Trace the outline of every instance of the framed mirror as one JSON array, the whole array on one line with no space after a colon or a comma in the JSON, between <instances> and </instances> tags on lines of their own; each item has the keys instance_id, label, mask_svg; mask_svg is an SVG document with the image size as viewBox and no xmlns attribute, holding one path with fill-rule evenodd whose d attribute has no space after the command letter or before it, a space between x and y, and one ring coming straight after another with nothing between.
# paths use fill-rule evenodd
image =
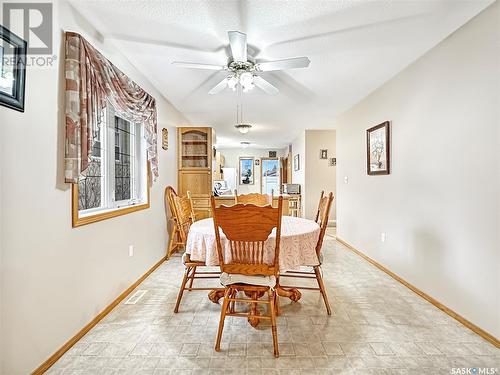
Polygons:
<instances>
[{"instance_id":1,"label":"framed mirror","mask_svg":"<svg viewBox=\"0 0 500 375\"><path fill-rule=\"evenodd\" d=\"M26 60L27 42L11 32L0 24L0 104L18 111L24 112L25 75L26 73Z\"/></svg>"}]
</instances>

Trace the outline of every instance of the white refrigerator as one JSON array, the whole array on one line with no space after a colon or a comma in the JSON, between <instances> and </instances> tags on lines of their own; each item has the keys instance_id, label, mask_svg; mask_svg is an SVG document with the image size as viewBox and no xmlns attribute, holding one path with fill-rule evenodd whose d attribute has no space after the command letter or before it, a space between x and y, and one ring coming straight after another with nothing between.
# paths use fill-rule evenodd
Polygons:
<instances>
[{"instance_id":1,"label":"white refrigerator","mask_svg":"<svg viewBox=\"0 0 500 375\"><path fill-rule=\"evenodd\" d=\"M227 188L230 192L230 194L233 194L235 189L237 188L237 169L235 168L228 168L224 167L223 170L224 181L226 181Z\"/></svg>"}]
</instances>

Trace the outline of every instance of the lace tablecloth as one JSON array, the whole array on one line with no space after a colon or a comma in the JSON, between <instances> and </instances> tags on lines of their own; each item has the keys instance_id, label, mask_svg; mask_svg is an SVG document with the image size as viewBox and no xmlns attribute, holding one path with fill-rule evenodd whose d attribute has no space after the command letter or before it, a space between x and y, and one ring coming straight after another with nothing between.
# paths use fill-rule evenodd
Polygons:
<instances>
[{"instance_id":1,"label":"lace tablecloth","mask_svg":"<svg viewBox=\"0 0 500 375\"><path fill-rule=\"evenodd\" d=\"M311 266L319 264L315 248L318 240L320 229L319 225L311 220L283 215L282 222L279 261L280 271L295 270L302 266ZM195 222L190 228L186 247L186 251L192 260L204 261L207 266L214 266L219 265L216 244L213 220L209 218ZM272 232L265 245L264 261L269 262L274 251L275 239L275 231ZM221 230L221 240L224 247L229 244Z\"/></svg>"}]
</instances>

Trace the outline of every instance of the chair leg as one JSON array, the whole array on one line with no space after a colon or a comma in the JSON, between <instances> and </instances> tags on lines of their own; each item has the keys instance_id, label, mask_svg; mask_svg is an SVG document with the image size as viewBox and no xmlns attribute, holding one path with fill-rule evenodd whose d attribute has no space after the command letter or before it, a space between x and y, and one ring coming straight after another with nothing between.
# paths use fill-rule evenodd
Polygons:
<instances>
[{"instance_id":1,"label":"chair leg","mask_svg":"<svg viewBox=\"0 0 500 375\"><path fill-rule=\"evenodd\" d=\"M193 287L193 283L197 267L198 266L194 266L193 269L192 275L190 279L189 288L192 288Z\"/></svg>"},{"instance_id":2,"label":"chair leg","mask_svg":"<svg viewBox=\"0 0 500 375\"><path fill-rule=\"evenodd\" d=\"M178 233L177 228L174 224L172 231L170 235L167 251L167 259L171 258L170 257L173 253L177 246L177 237Z\"/></svg>"},{"instance_id":3,"label":"chair leg","mask_svg":"<svg viewBox=\"0 0 500 375\"><path fill-rule=\"evenodd\" d=\"M331 315L331 310L326 290L321 274L320 270L318 266L315 266L314 269L316 277L317 282L320 289L320 292L323 298L327 311L328 315Z\"/></svg>"},{"instance_id":4,"label":"chair leg","mask_svg":"<svg viewBox=\"0 0 500 375\"><path fill-rule=\"evenodd\" d=\"M275 302L276 316L279 316L281 314L279 300L279 296L277 292L275 292Z\"/></svg>"},{"instance_id":5,"label":"chair leg","mask_svg":"<svg viewBox=\"0 0 500 375\"><path fill-rule=\"evenodd\" d=\"M176 303L174 310L174 313L178 313L180 303L185 289L188 278L189 273L191 269L191 267L186 267L186 268L181 285L178 295Z\"/></svg>"},{"instance_id":6,"label":"chair leg","mask_svg":"<svg viewBox=\"0 0 500 375\"><path fill-rule=\"evenodd\" d=\"M268 293L269 297L269 301L270 313L272 329L273 341L274 351L274 355L276 358L279 357L278 341L277 332L276 316L275 301L275 291L273 290L269 290Z\"/></svg>"},{"instance_id":7,"label":"chair leg","mask_svg":"<svg viewBox=\"0 0 500 375\"><path fill-rule=\"evenodd\" d=\"M258 308L258 304L256 303L252 303L251 305L250 314L255 316L256 315L257 315ZM256 292L252 292L251 298L254 300L257 300L258 298L258 293Z\"/></svg>"},{"instance_id":8,"label":"chair leg","mask_svg":"<svg viewBox=\"0 0 500 375\"><path fill-rule=\"evenodd\" d=\"M224 295L224 299L223 304L221 310L220 320L219 324L218 331L215 348L215 351L220 351L220 346L224 325L225 317L227 312L229 301L228 299L231 294L231 288L227 288Z\"/></svg>"},{"instance_id":9,"label":"chair leg","mask_svg":"<svg viewBox=\"0 0 500 375\"><path fill-rule=\"evenodd\" d=\"M235 313L235 301L230 301L229 305L229 309L230 313ZM230 298L236 298L237 292L237 290L235 289L229 294Z\"/></svg>"}]
</instances>

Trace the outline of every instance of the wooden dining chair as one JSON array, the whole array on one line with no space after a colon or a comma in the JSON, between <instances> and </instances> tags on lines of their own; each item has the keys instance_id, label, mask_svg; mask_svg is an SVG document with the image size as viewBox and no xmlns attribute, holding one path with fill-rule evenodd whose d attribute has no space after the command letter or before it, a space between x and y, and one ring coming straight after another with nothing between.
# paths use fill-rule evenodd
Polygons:
<instances>
[{"instance_id":1,"label":"wooden dining chair","mask_svg":"<svg viewBox=\"0 0 500 375\"><path fill-rule=\"evenodd\" d=\"M185 252L182 257L182 261L185 267L185 270L173 312L177 313L184 293L184 291L202 290L211 291L218 288L209 287L193 287L194 279L210 279L219 278L220 272L214 271L198 271L198 267L205 267L206 263L202 261L191 260L190 255ZM174 196L172 198L174 209L176 213L176 220L181 243L185 246L187 243L189 229L194 222L192 203L189 193L186 197Z\"/></svg>"},{"instance_id":2,"label":"wooden dining chair","mask_svg":"<svg viewBox=\"0 0 500 375\"><path fill-rule=\"evenodd\" d=\"M317 214L316 212L315 221L317 223L319 223L320 213L322 206L321 208L323 201L324 203L323 197L324 199L324 191L321 191L320 198L318 205Z\"/></svg>"},{"instance_id":3,"label":"wooden dining chair","mask_svg":"<svg viewBox=\"0 0 500 375\"><path fill-rule=\"evenodd\" d=\"M167 220L167 232L169 231L169 227L171 228L170 233L169 240L167 245L166 254L167 260L176 250L184 245L181 239L176 217L177 213L174 203L174 197L178 196L175 190L172 186L166 186L164 194L164 199L165 213Z\"/></svg>"},{"instance_id":4,"label":"wooden dining chair","mask_svg":"<svg viewBox=\"0 0 500 375\"><path fill-rule=\"evenodd\" d=\"M248 193L250 194L235 195L235 203L238 204L252 204L257 206L261 206L272 205L272 196L270 199L269 195L265 194L253 193Z\"/></svg>"},{"instance_id":5,"label":"wooden dining chair","mask_svg":"<svg viewBox=\"0 0 500 375\"><path fill-rule=\"evenodd\" d=\"M280 275L280 278L293 278L312 279L316 279L318 287L308 287L285 285L281 286L284 288L290 288L310 290L319 290L322 296L328 315L331 315L331 309L328 298L327 293L322 276L321 266L323 262L323 257L321 252L322 246L328 223L330 210L333 200L333 193L331 193L326 197L322 191L318 208L318 212L316 221L320 227L320 232L316 246L316 254L320 265L311 266L313 270L309 271L288 271Z\"/></svg>"},{"instance_id":6,"label":"wooden dining chair","mask_svg":"<svg viewBox=\"0 0 500 375\"><path fill-rule=\"evenodd\" d=\"M193 222L197 221L196 220L196 215L194 209L194 205L190 191L188 191L187 190L186 195L189 201L190 207L191 217Z\"/></svg>"},{"instance_id":7,"label":"wooden dining chair","mask_svg":"<svg viewBox=\"0 0 500 375\"><path fill-rule=\"evenodd\" d=\"M267 319L271 321L274 351L274 356L279 357L276 318L276 303L277 295L275 290L276 282L279 271L279 253L281 230L282 206L282 200L280 196L277 209L268 205L261 207L251 204L237 204L231 207L223 206L217 208L213 196L211 202L213 215L217 249L221 271L220 281L225 288L224 297L215 347L215 351L220 351L220 345L226 316L243 317L250 319ZM274 228L276 237L272 254L264 254L265 244ZM248 313L236 312L233 305L237 302L248 303L252 306ZM257 304L267 304L269 315L258 315ZM237 291L242 291L252 298L236 298ZM226 240L223 245L220 234L220 230L225 234ZM267 300L260 300L259 296L266 293L268 296Z\"/></svg>"}]
</instances>

